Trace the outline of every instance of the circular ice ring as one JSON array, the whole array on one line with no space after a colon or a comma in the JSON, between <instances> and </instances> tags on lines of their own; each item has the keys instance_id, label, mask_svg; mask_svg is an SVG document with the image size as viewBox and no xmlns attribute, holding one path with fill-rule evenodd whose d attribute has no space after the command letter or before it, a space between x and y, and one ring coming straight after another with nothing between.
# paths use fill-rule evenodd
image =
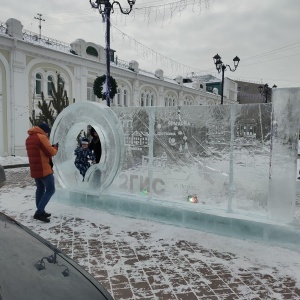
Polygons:
<instances>
[{"instance_id":1,"label":"circular ice ring","mask_svg":"<svg viewBox=\"0 0 300 300\"><path fill-rule=\"evenodd\" d=\"M107 106L103 104L94 102L86 101L72 104L63 110L57 117L52 127L50 139L52 144L59 143L59 151L53 159L55 177L63 188L75 191L83 191L90 194L99 194L109 187L121 169L124 161L124 135L122 125L113 111ZM82 183L82 177L78 176L78 171L74 164L75 157L74 152L77 145L76 139L81 129L86 127L90 124L98 133L101 141L102 151L102 156L99 164L91 165L86 174L85 181Z\"/></svg>"}]
</instances>

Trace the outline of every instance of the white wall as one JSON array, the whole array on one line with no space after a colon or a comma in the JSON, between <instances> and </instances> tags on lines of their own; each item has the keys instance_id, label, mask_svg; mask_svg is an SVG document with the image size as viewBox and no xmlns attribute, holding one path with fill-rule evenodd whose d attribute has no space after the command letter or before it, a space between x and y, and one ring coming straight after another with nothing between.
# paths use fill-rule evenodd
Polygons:
<instances>
[{"instance_id":1,"label":"white wall","mask_svg":"<svg viewBox=\"0 0 300 300\"><path fill-rule=\"evenodd\" d=\"M22 39L22 26L18 20L10 19L12 23L17 22L11 35L0 34L0 59L2 82L6 82L7 88L6 111L4 111L4 99L0 94L0 116L7 115L7 125L0 121L0 130L1 138L0 155L26 155L25 142L27 131L31 125L29 121L34 101L35 105L40 98L37 94L32 100L35 84L35 75L38 70L44 75L43 89L47 89L47 74L58 72L67 79L66 88L70 103L72 103L74 98L78 102L87 100L87 82L94 82L96 77L105 74L106 68L105 62L100 57L96 58L84 53L84 48L92 44L80 39L75 46L80 42L80 48L84 55L73 55L65 48L53 47L34 41L27 42ZM166 94L173 94L176 101L175 105L183 105L185 100L190 98L189 105L195 105L212 103L217 103L219 97L203 90L180 84L174 80L158 78L151 74L141 71L137 68L134 72L126 68L111 64L111 74L116 80L122 92L121 106L124 106L124 90L127 89L127 106L139 106L142 92L152 91L155 106L164 106ZM8 62L1 51L9 52L10 59ZM93 44L98 50L104 47ZM100 103L103 100L97 99ZM8 149L7 154L4 149ZM98 52L102 55L103 51Z\"/></svg>"}]
</instances>

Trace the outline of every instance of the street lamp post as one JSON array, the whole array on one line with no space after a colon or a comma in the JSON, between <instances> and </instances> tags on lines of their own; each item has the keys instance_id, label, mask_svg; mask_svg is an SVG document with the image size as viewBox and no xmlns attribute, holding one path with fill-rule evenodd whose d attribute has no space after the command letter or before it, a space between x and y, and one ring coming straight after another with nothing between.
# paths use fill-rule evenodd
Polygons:
<instances>
[{"instance_id":1,"label":"street lamp post","mask_svg":"<svg viewBox=\"0 0 300 300\"><path fill-rule=\"evenodd\" d=\"M271 96L272 94L272 90L268 85L267 83L263 85L264 86L260 85L259 85L258 89L261 95L263 95L265 98L265 103L268 103L268 96ZM272 88L276 88L278 87L274 84Z\"/></svg>"},{"instance_id":2,"label":"street lamp post","mask_svg":"<svg viewBox=\"0 0 300 300\"><path fill-rule=\"evenodd\" d=\"M123 9L118 1L113 1L111 4L109 0L97 0L93 2L89 0L92 7L98 9L99 12L105 20L106 22L106 68L107 66L106 75L106 80L105 84L106 86L106 90L105 94L106 98L107 106L110 106L110 91L109 87L110 73L110 14L114 12L113 7L116 3L119 6L120 10L123 14L129 14L132 10L133 5L135 4L135 0L127 0L128 4L129 4L129 8L125 9Z\"/></svg>"},{"instance_id":3,"label":"street lamp post","mask_svg":"<svg viewBox=\"0 0 300 300\"><path fill-rule=\"evenodd\" d=\"M239 57L236 56L233 60L234 64L234 69L233 69L228 65L224 64L221 60L221 57L217 54L213 57L216 68L219 74L222 70L222 81L221 98L221 104L223 104L224 85L224 73L227 69L227 66L230 70L230 71L234 72L237 68L240 61Z\"/></svg>"}]
</instances>

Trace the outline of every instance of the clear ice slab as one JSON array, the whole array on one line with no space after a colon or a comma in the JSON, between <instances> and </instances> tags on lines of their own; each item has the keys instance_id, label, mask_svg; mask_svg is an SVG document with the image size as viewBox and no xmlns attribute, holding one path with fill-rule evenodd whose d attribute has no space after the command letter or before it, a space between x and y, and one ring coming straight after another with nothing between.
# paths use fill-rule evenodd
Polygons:
<instances>
[{"instance_id":1,"label":"clear ice slab","mask_svg":"<svg viewBox=\"0 0 300 300\"><path fill-rule=\"evenodd\" d=\"M296 193L296 165L300 108L300 88L273 90L273 102L266 104L160 107L108 107L102 104L87 101L70 105L58 117L53 127L50 140L60 143L60 149L54 161L56 178L64 189L57 192L57 199L68 201L72 204L89 206L127 215L157 220L186 227L194 220L194 227L210 229L224 228L224 232L238 231L237 226L242 230L241 222L254 225L248 232L261 233L255 222L263 222L267 224L292 224ZM87 173L86 181L82 182L74 163L74 150L78 133L87 130L88 126L93 126L99 134L102 145L102 156L99 164L92 165ZM193 203L190 199L196 199L197 203Z\"/></svg>"}]
</instances>

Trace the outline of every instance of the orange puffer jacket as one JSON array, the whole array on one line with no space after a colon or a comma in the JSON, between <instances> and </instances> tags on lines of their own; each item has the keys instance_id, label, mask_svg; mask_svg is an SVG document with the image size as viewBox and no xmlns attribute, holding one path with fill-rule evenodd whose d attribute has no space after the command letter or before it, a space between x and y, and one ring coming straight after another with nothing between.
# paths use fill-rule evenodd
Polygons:
<instances>
[{"instance_id":1,"label":"orange puffer jacket","mask_svg":"<svg viewBox=\"0 0 300 300\"><path fill-rule=\"evenodd\" d=\"M28 130L29 137L26 140L26 148L30 166L31 178L41 178L53 173L53 171L50 165L50 159L57 154L57 147L51 146L49 139L44 131L40 127L36 126Z\"/></svg>"}]
</instances>

